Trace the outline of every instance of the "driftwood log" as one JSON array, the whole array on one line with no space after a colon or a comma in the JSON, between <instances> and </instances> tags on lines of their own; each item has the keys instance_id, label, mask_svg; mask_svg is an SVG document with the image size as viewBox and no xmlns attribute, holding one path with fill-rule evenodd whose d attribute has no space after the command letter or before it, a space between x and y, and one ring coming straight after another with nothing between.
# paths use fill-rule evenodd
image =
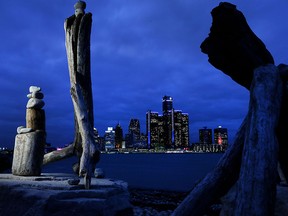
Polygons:
<instances>
[{"instance_id":1,"label":"driftwood log","mask_svg":"<svg viewBox=\"0 0 288 216\"><path fill-rule=\"evenodd\" d=\"M202 43L200 47L202 52L208 55L208 61L215 67L231 77L234 81L248 89L250 89L254 69L260 66L268 64L274 64L274 60L270 52L266 49L265 45L254 33L249 26L243 14L237 10L235 5L226 2L218 4L220 5L214 8L211 13L213 20L209 35Z\"/></svg>"},{"instance_id":2,"label":"driftwood log","mask_svg":"<svg viewBox=\"0 0 288 216\"><path fill-rule=\"evenodd\" d=\"M74 108L75 130L75 135L73 144L58 151L51 152L44 155L43 165L56 161L61 160L65 158L70 157L76 154L79 158L79 176L84 176L85 187L90 188L91 177L94 171L96 163L99 161L100 156L100 152L96 146L93 136L94 119L93 110L93 103L90 66L90 39L92 19L92 13L85 13L86 3L83 1L78 1L74 6L75 10L75 14L65 20L64 26L66 37L66 47L68 62L70 81L71 89L70 91Z\"/></svg>"},{"instance_id":3,"label":"driftwood log","mask_svg":"<svg viewBox=\"0 0 288 216\"><path fill-rule=\"evenodd\" d=\"M254 70L254 78L251 86L249 111L246 131L245 136L245 141L242 158L240 175L238 183L237 198L234 215L256 215L267 216L274 215L274 207L276 195L276 186L278 174L277 172L278 158L278 142L276 136L276 130L278 125L280 113L283 88L279 72L276 66L272 65L260 67Z\"/></svg>"},{"instance_id":4,"label":"driftwood log","mask_svg":"<svg viewBox=\"0 0 288 216\"><path fill-rule=\"evenodd\" d=\"M192 215L199 216L204 214L206 209L216 200L220 197L226 194L233 185L234 185L238 178L241 164L241 156L243 148L246 128L247 122L247 117L246 117L236 135L234 143L229 147L220 160L217 165L215 169L206 176L200 183L196 185L190 193L179 206L175 210L172 215L179 216Z\"/></svg>"},{"instance_id":5,"label":"driftwood log","mask_svg":"<svg viewBox=\"0 0 288 216\"><path fill-rule=\"evenodd\" d=\"M276 191L277 175L277 166L278 160L287 180L287 128L288 118L287 110L288 102L286 84L288 72L287 66L283 65L277 67L273 65L274 61L271 55L263 43L252 31L248 25L242 13L236 9L236 6L229 3L221 3L212 12L213 21L210 34L201 45L201 50L208 55L210 64L221 70L239 84L250 90L250 98L249 111L237 134L234 142L225 153L214 170L210 173L197 185L193 188L191 192L172 214L175 215L203 215L210 205L225 194L237 182L237 196L234 208L230 215L273 215ZM278 153L278 141L280 150Z\"/></svg>"},{"instance_id":6,"label":"driftwood log","mask_svg":"<svg viewBox=\"0 0 288 216\"><path fill-rule=\"evenodd\" d=\"M70 157L74 155L74 145L72 144L60 150L50 152L44 155L43 164L44 165L48 164L49 163L54 162Z\"/></svg>"},{"instance_id":7,"label":"driftwood log","mask_svg":"<svg viewBox=\"0 0 288 216\"><path fill-rule=\"evenodd\" d=\"M75 5L75 14L65 20L66 46L69 70L71 89L70 91L74 108L75 126L74 150L80 159L79 163L79 176L84 176L85 184L86 189L90 187L90 180L100 156L95 141L92 136L94 123L92 91L91 82L90 59L90 39L92 19L92 13L85 13L86 3L82 1L78 1Z\"/></svg>"}]
</instances>

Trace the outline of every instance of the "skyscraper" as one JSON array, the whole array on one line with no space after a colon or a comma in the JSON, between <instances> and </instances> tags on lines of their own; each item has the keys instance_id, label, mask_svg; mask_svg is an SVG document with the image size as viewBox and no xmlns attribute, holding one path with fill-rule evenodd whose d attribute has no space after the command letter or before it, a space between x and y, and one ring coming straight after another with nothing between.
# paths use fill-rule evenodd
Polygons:
<instances>
[{"instance_id":1,"label":"skyscraper","mask_svg":"<svg viewBox=\"0 0 288 216\"><path fill-rule=\"evenodd\" d=\"M123 131L121 126L120 123L118 123L115 128L115 148L117 149L122 148L123 135Z\"/></svg>"},{"instance_id":2,"label":"skyscraper","mask_svg":"<svg viewBox=\"0 0 288 216\"><path fill-rule=\"evenodd\" d=\"M146 121L148 144L148 148L163 147L167 149L172 148L178 148L187 147L189 144L189 118L187 113L184 113L180 110L174 110L173 105L173 101L172 97L168 96L164 96L162 99L162 107L163 115L160 115L156 112L148 111L146 114Z\"/></svg>"},{"instance_id":3,"label":"skyscraper","mask_svg":"<svg viewBox=\"0 0 288 216\"><path fill-rule=\"evenodd\" d=\"M222 128L222 126L218 126L218 128L215 128L214 131L214 143L217 144L225 146L229 145L228 144L228 133L227 128Z\"/></svg>"},{"instance_id":4,"label":"skyscraper","mask_svg":"<svg viewBox=\"0 0 288 216\"><path fill-rule=\"evenodd\" d=\"M182 147L184 147L184 148L189 146L189 114L187 113L182 113L182 138L181 136L182 141L181 144L182 142Z\"/></svg>"},{"instance_id":5,"label":"skyscraper","mask_svg":"<svg viewBox=\"0 0 288 216\"><path fill-rule=\"evenodd\" d=\"M159 119L158 112L154 112L150 110L148 110L146 114L146 122L147 140L147 148L149 149L154 148L158 145L160 140L159 139Z\"/></svg>"},{"instance_id":6,"label":"skyscraper","mask_svg":"<svg viewBox=\"0 0 288 216\"><path fill-rule=\"evenodd\" d=\"M172 111L173 107L173 98L171 96L167 96L165 95L162 99L162 110L163 114L167 113Z\"/></svg>"},{"instance_id":7,"label":"skyscraper","mask_svg":"<svg viewBox=\"0 0 288 216\"><path fill-rule=\"evenodd\" d=\"M204 129L199 129L199 140L200 144L212 144L212 129L208 129L207 127L202 128Z\"/></svg>"},{"instance_id":8,"label":"skyscraper","mask_svg":"<svg viewBox=\"0 0 288 216\"><path fill-rule=\"evenodd\" d=\"M104 140L105 144L105 148L106 150L110 149L114 149L115 147L115 132L113 128L114 127L108 127L106 131L105 130Z\"/></svg>"},{"instance_id":9,"label":"skyscraper","mask_svg":"<svg viewBox=\"0 0 288 216\"><path fill-rule=\"evenodd\" d=\"M182 111L180 110L173 110L174 114L174 147L177 148L184 148L189 146L189 117L188 113L182 113Z\"/></svg>"},{"instance_id":10,"label":"skyscraper","mask_svg":"<svg viewBox=\"0 0 288 216\"><path fill-rule=\"evenodd\" d=\"M140 121L137 119L131 119L129 124L128 133L130 137L131 145L134 146L134 144L138 143L140 140Z\"/></svg>"}]
</instances>

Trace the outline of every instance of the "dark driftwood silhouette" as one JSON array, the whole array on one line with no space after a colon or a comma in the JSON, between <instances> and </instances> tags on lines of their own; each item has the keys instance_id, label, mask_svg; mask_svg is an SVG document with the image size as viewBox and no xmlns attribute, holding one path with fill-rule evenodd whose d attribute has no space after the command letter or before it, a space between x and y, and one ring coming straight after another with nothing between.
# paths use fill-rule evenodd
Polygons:
<instances>
[{"instance_id":1,"label":"dark driftwood silhouette","mask_svg":"<svg viewBox=\"0 0 288 216\"><path fill-rule=\"evenodd\" d=\"M235 140L220 160L215 169L204 178L191 192L172 214L175 215L188 215L199 216L204 214L206 209L229 190L238 180L237 187L237 195L231 215L273 215L276 191L278 154L278 141L280 150L279 157L279 161L287 181L287 160L284 156L287 152L287 148L285 135L288 119L285 109L287 110L287 93L286 88L281 84L287 80L287 66L281 65L277 67L273 65L274 61L271 55L263 43L252 31L248 25L242 13L236 9L236 6L229 3L220 3L218 7L214 8L212 12L213 21L210 34L201 45L201 50L208 55L210 64L221 70L239 84L250 90L250 98L249 111L238 132Z\"/></svg>"},{"instance_id":2,"label":"dark driftwood silhouette","mask_svg":"<svg viewBox=\"0 0 288 216\"><path fill-rule=\"evenodd\" d=\"M201 45L201 51L208 55L208 61L215 67L231 77L235 81L250 90L253 74L254 69L262 65L269 64L275 64L272 56L263 43L253 32L250 28L243 14L235 8L237 6L227 3L221 3L218 7L214 8L211 13L213 20L212 26L210 30L209 37L206 38Z\"/></svg>"}]
</instances>

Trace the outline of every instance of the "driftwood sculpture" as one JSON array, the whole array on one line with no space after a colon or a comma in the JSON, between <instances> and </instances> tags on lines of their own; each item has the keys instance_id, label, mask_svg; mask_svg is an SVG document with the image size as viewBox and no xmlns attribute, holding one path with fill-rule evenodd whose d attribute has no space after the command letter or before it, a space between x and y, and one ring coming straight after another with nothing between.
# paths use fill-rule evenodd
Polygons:
<instances>
[{"instance_id":1,"label":"driftwood sculpture","mask_svg":"<svg viewBox=\"0 0 288 216\"><path fill-rule=\"evenodd\" d=\"M97 149L95 141L93 137L93 129L94 123L92 94L90 64L90 40L92 17L92 13L85 13L86 3L82 1L78 1L75 5L75 14L65 20L66 45L71 87L71 95L74 108L75 122L75 130L74 149L80 158L79 167L79 176L84 176L85 186L89 190L92 175L94 171L95 166L99 159L99 150Z\"/></svg>"},{"instance_id":2,"label":"driftwood sculpture","mask_svg":"<svg viewBox=\"0 0 288 216\"><path fill-rule=\"evenodd\" d=\"M208 55L210 64L221 70L239 84L250 90L250 98L249 111L240 128L233 143L225 153L218 163L215 169L204 178L191 192L172 214L175 215L188 215L199 216L204 214L206 209L218 199L227 193L237 181L237 194L233 208L229 215L273 215L276 192L277 176L277 164L278 161L287 181L288 179L287 140L287 92L286 83L288 70L286 65L274 66L274 61L272 56L258 37L252 31L248 25L242 13L236 9L236 6L229 3L220 3L218 7L214 8L211 13L213 18L213 22L210 31L209 37L205 39L201 45L202 52Z\"/></svg>"},{"instance_id":3,"label":"driftwood sculpture","mask_svg":"<svg viewBox=\"0 0 288 216\"><path fill-rule=\"evenodd\" d=\"M79 158L79 176L84 177L85 188L90 189L91 177L93 175L96 163L99 161L100 156L100 152L97 147L93 135L94 120L93 111L93 105L91 81L90 60L90 39L92 19L92 13L85 13L86 3L83 1L78 1L74 6L75 10L75 14L65 20L64 28L66 35L66 47L70 79L71 89L70 91L74 108L75 128L75 136L73 144L59 151L55 151L47 154L44 157L43 164L45 164L65 158L76 154Z\"/></svg>"},{"instance_id":4,"label":"driftwood sculpture","mask_svg":"<svg viewBox=\"0 0 288 216\"><path fill-rule=\"evenodd\" d=\"M73 156L75 153L79 158L79 176L84 176L84 180L85 188L90 188L91 178L94 172L95 166L100 158L100 152L97 147L93 135L94 120L93 109L93 103L91 82L90 59L90 39L92 19L92 13L85 13L86 3L83 1L78 1L74 6L75 10L75 14L65 20L64 26L66 37L66 47L70 79L71 89L70 91L74 108L75 131L74 143L61 150L52 152L44 155L43 165L69 157Z\"/></svg>"}]
</instances>

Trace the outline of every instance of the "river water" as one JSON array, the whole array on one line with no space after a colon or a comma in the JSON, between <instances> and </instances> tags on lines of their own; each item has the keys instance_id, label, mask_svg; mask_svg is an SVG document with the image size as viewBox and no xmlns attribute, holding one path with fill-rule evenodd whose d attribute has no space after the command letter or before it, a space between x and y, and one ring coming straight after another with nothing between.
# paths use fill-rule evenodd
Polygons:
<instances>
[{"instance_id":1,"label":"river water","mask_svg":"<svg viewBox=\"0 0 288 216\"><path fill-rule=\"evenodd\" d=\"M100 162L96 166L103 169L107 178L117 179L126 181L129 185L129 187L147 189L167 190L174 191L188 191L193 188L193 186L215 167L217 163L223 154L219 153L207 153L175 154L156 153L150 154L133 153L131 154L101 154ZM43 167L43 172L52 172L73 173L72 168L72 164L76 162L77 158L73 157L57 162L49 164Z\"/></svg>"}]
</instances>

